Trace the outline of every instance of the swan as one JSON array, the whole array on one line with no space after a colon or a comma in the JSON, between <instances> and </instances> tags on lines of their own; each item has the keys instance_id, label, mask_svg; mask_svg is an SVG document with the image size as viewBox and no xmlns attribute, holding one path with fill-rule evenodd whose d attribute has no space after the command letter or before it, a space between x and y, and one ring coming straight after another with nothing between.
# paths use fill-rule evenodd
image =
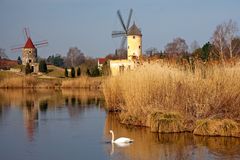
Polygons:
<instances>
[{"instance_id":1,"label":"swan","mask_svg":"<svg viewBox=\"0 0 240 160\"><path fill-rule=\"evenodd\" d=\"M120 144L120 145L124 143L131 143L135 140L129 138L123 137L117 138L119 139L114 140L114 134L112 130L110 130L111 135L112 133L112 138L111 143Z\"/></svg>"}]
</instances>

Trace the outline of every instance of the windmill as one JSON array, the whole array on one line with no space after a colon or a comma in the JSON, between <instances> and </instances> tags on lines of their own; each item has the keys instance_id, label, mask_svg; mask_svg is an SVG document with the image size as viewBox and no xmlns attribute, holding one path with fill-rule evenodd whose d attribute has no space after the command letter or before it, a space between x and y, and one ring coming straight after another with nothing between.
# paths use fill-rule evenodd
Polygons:
<instances>
[{"instance_id":1,"label":"windmill","mask_svg":"<svg viewBox=\"0 0 240 160\"><path fill-rule=\"evenodd\" d=\"M24 45L19 45L12 47L11 46L11 51L14 52L19 52L17 51L22 50L22 64L25 65L28 63L32 66L37 62L37 48L46 46L47 44L48 46L48 41L46 40L40 41L33 43L31 38L30 35L29 28L25 28L23 29L25 37L25 41L26 41Z\"/></svg>"},{"instance_id":2,"label":"windmill","mask_svg":"<svg viewBox=\"0 0 240 160\"><path fill-rule=\"evenodd\" d=\"M118 55L120 51L121 52L126 52L126 42L129 28L132 15L133 11L134 10L130 9L127 21L127 23L125 24L122 16L120 10L117 11L117 15L120 21L120 23L122 27L123 30L121 31L112 31L112 38L121 37L122 37L120 48L116 50Z\"/></svg>"}]
</instances>

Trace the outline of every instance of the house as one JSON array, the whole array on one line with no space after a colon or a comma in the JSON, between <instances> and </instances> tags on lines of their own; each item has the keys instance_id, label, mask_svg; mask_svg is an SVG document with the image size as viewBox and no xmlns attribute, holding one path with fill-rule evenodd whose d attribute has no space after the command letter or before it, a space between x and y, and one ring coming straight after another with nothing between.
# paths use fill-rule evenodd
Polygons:
<instances>
[{"instance_id":1,"label":"house","mask_svg":"<svg viewBox=\"0 0 240 160\"><path fill-rule=\"evenodd\" d=\"M142 34L140 30L136 25L135 23L129 28L127 36L127 59L114 60L110 60L109 64L110 64L111 75L112 74L114 76L119 74L125 71L126 70L131 70L133 69L140 64L140 58L142 55Z\"/></svg>"},{"instance_id":2,"label":"house","mask_svg":"<svg viewBox=\"0 0 240 160\"><path fill-rule=\"evenodd\" d=\"M106 61L107 63L107 58L98 58L98 69L101 70L102 70L103 65Z\"/></svg>"},{"instance_id":3,"label":"house","mask_svg":"<svg viewBox=\"0 0 240 160\"><path fill-rule=\"evenodd\" d=\"M8 70L13 67L17 65L18 65L18 61L16 60L11 60L3 58L3 60L0 56L0 70Z\"/></svg>"}]
</instances>

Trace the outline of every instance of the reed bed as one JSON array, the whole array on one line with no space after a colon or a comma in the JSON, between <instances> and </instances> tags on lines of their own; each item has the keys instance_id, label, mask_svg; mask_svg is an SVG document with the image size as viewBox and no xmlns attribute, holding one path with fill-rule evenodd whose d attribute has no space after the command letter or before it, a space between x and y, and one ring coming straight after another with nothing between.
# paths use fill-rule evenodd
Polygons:
<instances>
[{"instance_id":1,"label":"reed bed","mask_svg":"<svg viewBox=\"0 0 240 160\"><path fill-rule=\"evenodd\" d=\"M161 63L162 64L148 64L137 68L136 70L127 72L121 75L113 77L109 77L105 82L103 86L103 90L107 105L109 110L119 110L123 111L127 114L144 119L150 114L157 111L162 111L179 113L185 117L193 119L216 118L227 118L239 121L240 119L240 65L230 66L224 66L224 67L212 65L200 64L195 68L194 73L190 68L170 65Z\"/></svg>"},{"instance_id":2,"label":"reed bed","mask_svg":"<svg viewBox=\"0 0 240 160\"><path fill-rule=\"evenodd\" d=\"M100 89L102 84L102 81L105 79L102 77L92 77L82 76L78 78L70 78L66 80L63 80L62 83L61 87L64 88L75 88L92 89Z\"/></svg>"}]
</instances>

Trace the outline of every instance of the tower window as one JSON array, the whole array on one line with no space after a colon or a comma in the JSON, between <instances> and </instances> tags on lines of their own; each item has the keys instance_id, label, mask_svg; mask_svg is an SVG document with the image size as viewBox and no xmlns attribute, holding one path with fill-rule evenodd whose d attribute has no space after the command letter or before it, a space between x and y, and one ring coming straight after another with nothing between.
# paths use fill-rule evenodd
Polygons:
<instances>
[{"instance_id":1,"label":"tower window","mask_svg":"<svg viewBox=\"0 0 240 160\"><path fill-rule=\"evenodd\" d=\"M139 50L141 47L142 46L139 46Z\"/></svg>"},{"instance_id":2,"label":"tower window","mask_svg":"<svg viewBox=\"0 0 240 160\"><path fill-rule=\"evenodd\" d=\"M135 36L133 36L133 39L135 39Z\"/></svg>"},{"instance_id":3,"label":"tower window","mask_svg":"<svg viewBox=\"0 0 240 160\"><path fill-rule=\"evenodd\" d=\"M31 54L32 52L30 49L29 53Z\"/></svg>"}]
</instances>

